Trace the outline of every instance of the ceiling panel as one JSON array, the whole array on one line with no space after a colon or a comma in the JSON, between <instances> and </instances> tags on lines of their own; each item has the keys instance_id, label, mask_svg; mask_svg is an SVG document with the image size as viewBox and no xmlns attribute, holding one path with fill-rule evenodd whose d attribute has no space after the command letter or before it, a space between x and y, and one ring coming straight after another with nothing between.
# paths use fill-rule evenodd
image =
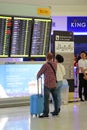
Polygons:
<instances>
[{"instance_id":1,"label":"ceiling panel","mask_svg":"<svg viewBox=\"0 0 87 130\"><path fill-rule=\"evenodd\" d=\"M0 2L13 3L19 3L23 4L21 3L25 4L36 5L41 5L45 6L43 5L50 6L57 5L55 6L59 5L57 6L62 5L87 5L87 0L59 0L61 1L57 0L0 0Z\"/></svg>"}]
</instances>

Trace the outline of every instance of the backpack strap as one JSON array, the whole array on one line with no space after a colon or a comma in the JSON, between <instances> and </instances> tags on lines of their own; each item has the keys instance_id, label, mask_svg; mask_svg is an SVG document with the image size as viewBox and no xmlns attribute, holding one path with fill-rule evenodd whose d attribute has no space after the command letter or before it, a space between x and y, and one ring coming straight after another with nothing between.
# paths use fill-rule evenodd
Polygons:
<instances>
[{"instance_id":1,"label":"backpack strap","mask_svg":"<svg viewBox=\"0 0 87 130\"><path fill-rule=\"evenodd\" d=\"M55 77L56 77L56 73L54 68L53 68L52 64L48 62L48 63L51 67L54 73Z\"/></svg>"}]
</instances>

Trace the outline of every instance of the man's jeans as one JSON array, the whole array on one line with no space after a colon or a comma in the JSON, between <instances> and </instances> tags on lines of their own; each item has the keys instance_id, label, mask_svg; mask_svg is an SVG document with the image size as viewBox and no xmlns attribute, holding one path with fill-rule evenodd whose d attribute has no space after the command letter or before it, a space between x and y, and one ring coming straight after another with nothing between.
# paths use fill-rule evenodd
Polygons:
<instances>
[{"instance_id":1,"label":"man's jeans","mask_svg":"<svg viewBox=\"0 0 87 130\"><path fill-rule=\"evenodd\" d=\"M46 114L50 113L49 112L49 96L51 92L54 102L54 111L57 112L58 110L58 103L57 96L57 92L56 88L47 88L45 85L44 88L44 109L43 113Z\"/></svg>"}]
</instances>

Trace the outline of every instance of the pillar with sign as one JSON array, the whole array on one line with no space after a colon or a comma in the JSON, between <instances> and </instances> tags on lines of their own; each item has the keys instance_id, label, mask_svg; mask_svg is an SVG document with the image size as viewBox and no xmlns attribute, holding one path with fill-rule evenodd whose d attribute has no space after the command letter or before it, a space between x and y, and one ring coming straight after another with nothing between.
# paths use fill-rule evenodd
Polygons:
<instances>
[{"instance_id":1,"label":"pillar with sign","mask_svg":"<svg viewBox=\"0 0 87 130\"><path fill-rule=\"evenodd\" d=\"M55 31L53 32L54 42L54 47L55 55L57 54L61 54L64 58L64 63L63 63L65 67L66 71L65 79L67 79L69 84L69 92L70 96L71 96L69 100L73 100L73 95L72 97L74 90L74 63L73 65L74 59L74 45L73 32L63 31Z\"/></svg>"}]
</instances>

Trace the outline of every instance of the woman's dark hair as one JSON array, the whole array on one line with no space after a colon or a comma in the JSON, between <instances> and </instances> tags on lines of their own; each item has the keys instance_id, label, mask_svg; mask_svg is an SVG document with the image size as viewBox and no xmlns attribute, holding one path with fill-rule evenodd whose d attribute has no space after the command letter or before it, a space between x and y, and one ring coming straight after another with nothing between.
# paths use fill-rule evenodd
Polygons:
<instances>
[{"instance_id":1,"label":"woman's dark hair","mask_svg":"<svg viewBox=\"0 0 87 130\"><path fill-rule=\"evenodd\" d=\"M56 60L60 63L64 62L64 60L63 56L62 56L58 54L56 56Z\"/></svg>"}]
</instances>

